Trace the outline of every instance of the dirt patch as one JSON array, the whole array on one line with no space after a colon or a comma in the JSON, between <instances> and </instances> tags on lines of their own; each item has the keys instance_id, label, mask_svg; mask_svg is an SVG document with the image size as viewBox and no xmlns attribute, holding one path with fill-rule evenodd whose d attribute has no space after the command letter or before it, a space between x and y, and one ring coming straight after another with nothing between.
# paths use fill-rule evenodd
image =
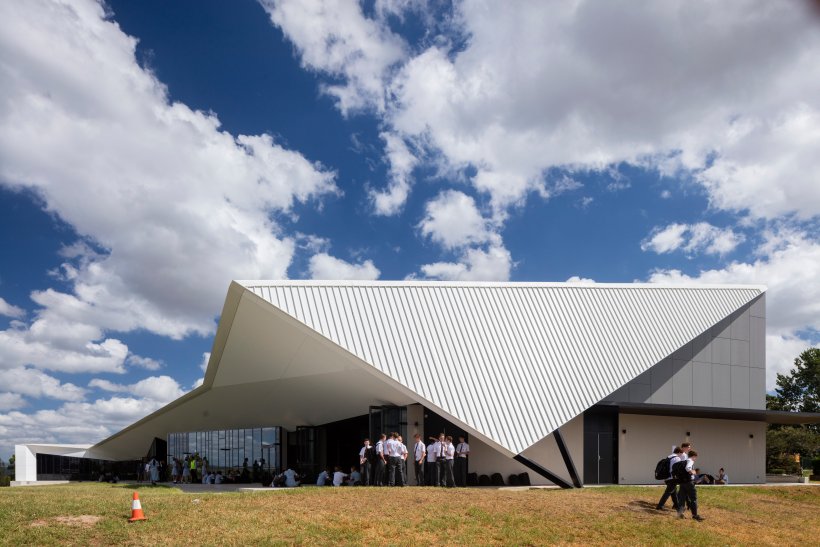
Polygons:
<instances>
[{"instance_id":1,"label":"dirt patch","mask_svg":"<svg viewBox=\"0 0 820 547\"><path fill-rule=\"evenodd\" d=\"M47 526L50 524L57 524L80 527L92 527L103 518L99 516L89 515L80 515L78 516L59 516L46 519L39 519L32 522L31 527L38 527Z\"/></svg>"}]
</instances>

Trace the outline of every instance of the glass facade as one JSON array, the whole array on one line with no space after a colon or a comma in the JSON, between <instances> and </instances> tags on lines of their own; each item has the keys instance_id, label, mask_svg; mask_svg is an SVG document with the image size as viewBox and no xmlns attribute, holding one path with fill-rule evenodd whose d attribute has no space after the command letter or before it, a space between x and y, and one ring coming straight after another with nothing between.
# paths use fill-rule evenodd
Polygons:
<instances>
[{"instance_id":1,"label":"glass facade","mask_svg":"<svg viewBox=\"0 0 820 547\"><path fill-rule=\"evenodd\" d=\"M168 435L167 448L168 459L177 458L181 460L192 454L197 454L203 458L207 458L210 469L226 471L233 469L240 470L246 457L250 468L254 461L263 461L262 465L263 469L274 472L281 467L281 428L277 427L256 428L172 433Z\"/></svg>"},{"instance_id":2,"label":"glass facade","mask_svg":"<svg viewBox=\"0 0 820 547\"><path fill-rule=\"evenodd\" d=\"M37 480L58 480L97 481L102 477L115 475L121 480L133 480L137 478L137 469L143 464L139 461L113 461L67 456L44 454L36 454Z\"/></svg>"}]
</instances>

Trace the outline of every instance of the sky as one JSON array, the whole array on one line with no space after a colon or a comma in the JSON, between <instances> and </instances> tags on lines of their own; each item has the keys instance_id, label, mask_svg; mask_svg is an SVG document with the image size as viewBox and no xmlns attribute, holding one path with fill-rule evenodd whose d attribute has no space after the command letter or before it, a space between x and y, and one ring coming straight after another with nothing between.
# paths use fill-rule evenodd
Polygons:
<instances>
[{"instance_id":1,"label":"sky","mask_svg":"<svg viewBox=\"0 0 820 547\"><path fill-rule=\"evenodd\" d=\"M444 0L175 0L31 0L0 3L0 458L7 460L17 442L95 443L199 385L227 289L231 279L414 279L601 282L744 283L767 285L767 390L801 351L820 342L820 8L812 2L538 1Z\"/></svg>"}]
</instances>

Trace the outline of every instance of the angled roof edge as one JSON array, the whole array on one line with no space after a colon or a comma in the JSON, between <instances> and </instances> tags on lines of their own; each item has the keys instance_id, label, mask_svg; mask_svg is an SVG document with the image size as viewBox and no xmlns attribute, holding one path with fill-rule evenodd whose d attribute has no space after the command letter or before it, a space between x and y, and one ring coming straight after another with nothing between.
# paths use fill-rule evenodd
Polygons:
<instances>
[{"instance_id":1,"label":"angled roof edge","mask_svg":"<svg viewBox=\"0 0 820 547\"><path fill-rule=\"evenodd\" d=\"M496 287L559 288L603 288L610 289L614 288L701 289L749 289L767 292L767 286L763 284L712 284L690 283L648 283L644 282L626 283L593 283L509 281L505 282L489 281L445 281L412 279L406 280L299 280L282 279L284 280L234 280L233 282L247 288L258 286L311 286L315 287L328 286L348 286L371 287L385 286L396 287Z\"/></svg>"},{"instance_id":2,"label":"angled roof edge","mask_svg":"<svg viewBox=\"0 0 820 547\"><path fill-rule=\"evenodd\" d=\"M224 348L233 325L233 321L243 296L248 293L248 289L233 281L229 287L225 300L215 336L207 368L204 377L203 384L108 437L90 446L90 448L101 448L106 443L138 427L151 421L157 417L209 391L214 381Z\"/></svg>"}]
</instances>

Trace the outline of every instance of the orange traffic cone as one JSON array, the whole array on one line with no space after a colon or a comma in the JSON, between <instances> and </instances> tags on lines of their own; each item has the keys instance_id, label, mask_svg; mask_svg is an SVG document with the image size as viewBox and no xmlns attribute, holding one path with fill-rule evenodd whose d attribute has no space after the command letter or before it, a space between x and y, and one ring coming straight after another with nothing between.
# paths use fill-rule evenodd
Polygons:
<instances>
[{"instance_id":1,"label":"orange traffic cone","mask_svg":"<svg viewBox=\"0 0 820 547\"><path fill-rule=\"evenodd\" d=\"M132 522L143 520L147 520L143 512L139 498L138 492L134 491L133 495L132 506L132 516L128 520Z\"/></svg>"}]
</instances>

